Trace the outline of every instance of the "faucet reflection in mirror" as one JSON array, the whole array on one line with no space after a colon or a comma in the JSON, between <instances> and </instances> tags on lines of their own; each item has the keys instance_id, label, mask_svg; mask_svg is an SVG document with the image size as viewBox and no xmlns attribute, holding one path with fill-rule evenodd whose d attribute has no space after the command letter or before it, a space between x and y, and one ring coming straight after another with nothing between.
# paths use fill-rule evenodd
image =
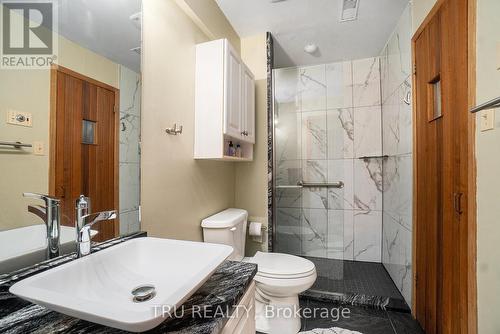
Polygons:
<instances>
[{"instance_id":1,"label":"faucet reflection in mirror","mask_svg":"<svg viewBox=\"0 0 500 334\"><path fill-rule=\"evenodd\" d=\"M45 204L45 207L37 205L38 206L28 205L28 211L40 217L45 223L47 231L47 258L50 259L60 256L60 222L61 218L60 209L60 200L56 198L46 195L34 193L23 193L24 197L44 200Z\"/></svg>"}]
</instances>

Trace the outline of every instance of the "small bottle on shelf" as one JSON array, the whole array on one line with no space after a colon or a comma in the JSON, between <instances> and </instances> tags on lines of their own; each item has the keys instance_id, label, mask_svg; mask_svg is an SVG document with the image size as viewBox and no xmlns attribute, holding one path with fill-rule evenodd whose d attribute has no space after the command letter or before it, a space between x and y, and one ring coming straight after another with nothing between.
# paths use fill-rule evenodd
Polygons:
<instances>
[{"instance_id":1,"label":"small bottle on shelf","mask_svg":"<svg viewBox=\"0 0 500 334\"><path fill-rule=\"evenodd\" d=\"M237 144L235 152L236 157L237 157L241 158L242 156L242 152L240 144Z\"/></svg>"},{"instance_id":2,"label":"small bottle on shelf","mask_svg":"<svg viewBox=\"0 0 500 334\"><path fill-rule=\"evenodd\" d=\"M232 156L231 157L235 156L235 149L232 142L233 141L229 141L228 154L228 156Z\"/></svg>"}]
</instances>

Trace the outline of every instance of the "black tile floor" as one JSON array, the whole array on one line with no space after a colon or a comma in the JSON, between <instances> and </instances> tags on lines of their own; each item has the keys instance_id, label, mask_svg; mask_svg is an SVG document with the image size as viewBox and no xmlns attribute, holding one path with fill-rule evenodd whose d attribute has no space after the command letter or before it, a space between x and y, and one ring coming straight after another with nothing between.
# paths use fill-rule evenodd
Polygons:
<instances>
[{"instance_id":1,"label":"black tile floor","mask_svg":"<svg viewBox=\"0 0 500 334\"><path fill-rule=\"evenodd\" d=\"M381 307L390 310L410 313L410 309L399 291L382 264L378 263L307 257L310 260L315 263L318 277L312 288L302 294L312 299L321 300L342 301L354 305Z\"/></svg>"},{"instance_id":2,"label":"black tile floor","mask_svg":"<svg viewBox=\"0 0 500 334\"><path fill-rule=\"evenodd\" d=\"M318 278L311 290L325 291L339 293L389 297L399 299L404 299L387 272L381 263L377 263L354 261L307 257L305 257L314 263L318 274Z\"/></svg>"},{"instance_id":3,"label":"black tile floor","mask_svg":"<svg viewBox=\"0 0 500 334\"><path fill-rule=\"evenodd\" d=\"M403 297L381 263L362 262L306 257L315 263L318 275L318 279L312 288L302 295L300 299L301 308L310 312L317 310L314 316L303 313L302 326L302 331L307 331L319 328L339 327L360 332L364 334L420 334L424 333L412 316L410 310ZM372 296L366 300L390 300L389 307L386 305L382 308L371 305L351 305L336 298L327 298L336 295L350 296L355 295Z\"/></svg>"}]
</instances>

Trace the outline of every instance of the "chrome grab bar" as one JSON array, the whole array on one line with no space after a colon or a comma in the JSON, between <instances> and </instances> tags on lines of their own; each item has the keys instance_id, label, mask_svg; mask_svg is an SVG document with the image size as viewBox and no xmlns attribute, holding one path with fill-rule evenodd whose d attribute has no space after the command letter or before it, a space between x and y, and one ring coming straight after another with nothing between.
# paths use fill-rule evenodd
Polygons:
<instances>
[{"instance_id":1,"label":"chrome grab bar","mask_svg":"<svg viewBox=\"0 0 500 334\"><path fill-rule=\"evenodd\" d=\"M298 185L278 185L277 184L276 189L302 189L302 186Z\"/></svg>"},{"instance_id":2,"label":"chrome grab bar","mask_svg":"<svg viewBox=\"0 0 500 334\"><path fill-rule=\"evenodd\" d=\"M32 147L32 144L28 144L20 142L10 142L0 141L0 146L11 146L18 149L22 147Z\"/></svg>"},{"instance_id":3,"label":"chrome grab bar","mask_svg":"<svg viewBox=\"0 0 500 334\"><path fill-rule=\"evenodd\" d=\"M308 182L300 181L297 184L298 186L310 188L313 187L319 187L338 188L342 188L344 187L344 183L341 181L334 182L328 183Z\"/></svg>"},{"instance_id":4,"label":"chrome grab bar","mask_svg":"<svg viewBox=\"0 0 500 334\"><path fill-rule=\"evenodd\" d=\"M275 187L278 189L291 189L312 188L317 188L321 187L334 188L343 188L345 184L341 181L333 182L329 183L309 182L300 181L295 185L279 185Z\"/></svg>"},{"instance_id":5,"label":"chrome grab bar","mask_svg":"<svg viewBox=\"0 0 500 334\"><path fill-rule=\"evenodd\" d=\"M479 105L475 107L470 110L471 113L476 113L480 111L485 110L492 109L500 107L500 97L498 97Z\"/></svg>"}]
</instances>

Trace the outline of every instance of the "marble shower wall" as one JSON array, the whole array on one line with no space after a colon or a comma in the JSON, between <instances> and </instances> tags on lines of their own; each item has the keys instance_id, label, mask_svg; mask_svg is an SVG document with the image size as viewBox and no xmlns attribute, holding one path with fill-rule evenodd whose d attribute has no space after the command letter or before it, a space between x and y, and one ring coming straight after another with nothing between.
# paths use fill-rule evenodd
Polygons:
<instances>
[{"instance_id":1,"label":"marble shower wall","mask_svg":"<svg viewBox=\"0 0 500 334\"><path fill-rule=\"evenodd\" d=\"M140 215L139 211L140 197L140 133L141 75L123 66L120 66L120 127L119 170L120 175L119 179L120 233L122 235L139 231L140 229Z\"/></svg>"},{"instance_id":2,"label":"marble shower wall","mask_svg":"<svg viewBox=\"0 0 500 334\"><path fill-rule=\"evenodd\" d=\"M383 229L382 262L409 305L411 305L412 273L412 121L411 88L411 11L410 4L404 12L396 28L381 55L382 118L383 148L383 154L390 156L384 160L383 169L384 192L383 197Z\"/></svg>"},{"instance_id":3,"label":"marble shower wall","mask_svg":"<svg viewBox=\"0 0 500 334\"><path fill-rule=\"evenodd\" d=\"M373 58L304 67L279 69L274 71L276 185L276 251L308 256L362 261L381 262L382 224L382 159L358 159L365 156L380 156L382 152L380 74L380 59ZM344 181L344 189L326 188L292 188L301 180L308 182L325 182Z\"/></svg>"}]
</instances>

